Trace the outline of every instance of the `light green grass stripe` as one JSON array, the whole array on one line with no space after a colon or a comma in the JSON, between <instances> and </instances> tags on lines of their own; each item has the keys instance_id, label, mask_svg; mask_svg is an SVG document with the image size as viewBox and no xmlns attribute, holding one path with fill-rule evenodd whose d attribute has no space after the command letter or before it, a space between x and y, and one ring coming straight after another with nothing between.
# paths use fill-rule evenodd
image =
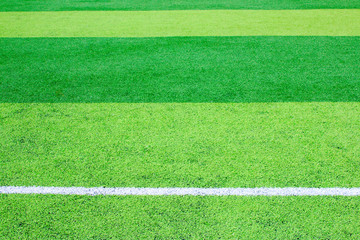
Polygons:
<instances>
[{"instance_id":1,"label":"light green grass stripe","mask_svg":"<svg viewBox=\"0 0 360 240\"><path fill-rule=\"evenodd\" d=\"M125 197L111 196L70 196L0 195L0 229L1 237L5 239L248 239L360 239L360 197L214 197L196 197L172 196L158 197L129 196Z\"/></svg>"},{"instance_id":2,"label":"light green grass stripe","mask_svg":"<svg viewBox=\"0 0 360 240\"><path fill-rule=\"evenodd\" d=\"M344 9L340 10L328 9L321 10L212 10L156 11L92 11L36 12L0 12L0 37L155 37L178 36L265 36L273 35L278 36L360 36L360 9Z\"/></svg>"},{"instance_id":3,"label":"light green grass stripe","mask_svg":"<svg viewBox=\"0 0 360 240\"><path fill-rule=\"evenodd\" d=\"M0 157L0 186L25 186L132 187L360 187L360 103L250 103L228 104L206 103L168 103L136 104L115 103L93 104L4 104L0 105Z\"/></svg>"}]
</instances>

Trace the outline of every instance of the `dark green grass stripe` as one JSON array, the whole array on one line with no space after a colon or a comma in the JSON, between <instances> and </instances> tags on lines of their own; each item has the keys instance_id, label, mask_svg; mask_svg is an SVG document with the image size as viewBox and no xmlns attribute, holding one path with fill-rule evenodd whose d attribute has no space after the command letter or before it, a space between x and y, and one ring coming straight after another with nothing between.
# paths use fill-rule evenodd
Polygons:
<instances>
[{"instance_id":1,"label":"dark green grass stripe","mask_svg":"<svg viewBox=\"0 0 360 240\"><path fill-rule=\"evenodd\" d=\"M285 102L323 101L334 102L360 101L360 73L359 62L360 56L359 37L180 37L176 38L96 38L0 39L0 102Z\"/></svg>"},{"instance_id":2,"label":"dark green grass stripe","mask_svg":"<svg viewBox=\"0 0 360 240\"><path fill-rule=\"evenodd\" d=\"M0 3L0 11L52 11L75 10L172 10L205 9L331 9L339 9L360 8L360 2L357 0L346 0L342 1L334 0L321 0L323 1L313 0L302 1L296 0L240 0L230 0L226 1L222 0L199 0L195 1L191 0L179 0L175 1L169 0L113 0L90 0L86 1L80 0L34 0L30 1L26 0L2 0Z\"/></svg>"},{"instance_id":3,"label":"dark green grass stripe","mask_svg":"<svg viewBox=\"0 0 360 240\"><path fill-rule=\"evenodd\" d=\"M360 224L359 219L360 197L176 197L172 196L162 197L153 197L131 196L125 197L103 196L62 196L0 195L0 232L2 237L6 239L128 239L295 239L360 239Z\"/></svg>"}]
</instances>

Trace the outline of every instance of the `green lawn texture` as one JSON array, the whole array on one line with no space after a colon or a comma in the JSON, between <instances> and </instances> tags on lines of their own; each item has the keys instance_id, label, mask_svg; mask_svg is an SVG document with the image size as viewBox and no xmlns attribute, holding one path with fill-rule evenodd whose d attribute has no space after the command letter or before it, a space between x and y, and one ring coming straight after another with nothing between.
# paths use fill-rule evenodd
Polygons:
<instances>
[{"instance_id":1,"label":"green lawn texture","mask_svg":"<svg viewBox=\"0 0 360 240\"><path fill-rule=\"evenodd\" d=\"M359 207L360 198L356 197L252 197L193 197L159 196L155 197L131 196L124 197L110 196L70 196L0 195L0 230L3 238L20 239L108 239L112 238L119 239L360 239Z\"/></svg>"},{"instance_id":2,"label":"green lawn texture","mask_svg":"<svg viewBox=\"0 0 360 240\"><path fill-rule=\"evenodd\" d=\"M360 9L315 9L313 10L215 10L198 11L194 10L170 11L83 11L51 12L0 12L0 37L160 37L183 36L360 36Z\"/></svg>"},{"instance_id":3,"label":"green lawn texture","mask_svg":"<svg viewBox=\"0 0 360 240\"><path fill-rule=\"evenodd\" d=\"M180 0L176 1L162 0L1 0L0 8L0 186L171 187L360 187L360 70L359 66L360 52L360 10L335 10L360 8L359 0L336 1L262 0ZM115 196L0 195L0 239L289 239L360 239L360 197L279 197ZM216 9L251 9L256 10L315 9L295 12L249 12L240 16L231 11L185 12L50 12L36 13L29 11L174 10L212 10ZM54 38L49 37L132 37L181 36L253 35L317 35L302 37L185 37L151 38ZM47 37L43 38L11 38L7 37ZM322 11L316 9L335 9Z\"/></svg>"},{"instance_id":4,"label":"green lawn texture","mask_svg":"<svg viewBox=\"0 0 360 240\"><path fill-rule=\"evenodd\" d=\"M62 104L0 104L1 142L2 149L0 161L2 172L0 176L0 186L76 186L93 187L97 186L116 187L360 187L360 103L294 103L192 104L188 103L180 104L140 104L105 103L101 104Z\"/></svg>"},{"instance_id":5,"label":"green lawn texture","mask_svg":"<svg viewBox=\"0 0 360 240\"><path fill-rule=\"evenodd\" d=\"M357 0L346 0L342 1L334 0L306 0L308 1L294 0L238 0L182 0L120 0L89 0L85 1L81 0L2 0L0 3L0 11L58 11L81 10L174 10L197 9L343 9L360 8L360 2Z\"/></svg>"},{"instance_id":6,"label":"green lawn texture","mask_svg":"<svg viewBox=\"0 0 360 240\"><path fill-rule=\"evenodd\" d=\"M205 37L194 37L188 38L100 38L0 39L0 71L2 72L0 86L0 102L303 102L316 101L339 102L358 102L360 98L359 37Z\"/></svg>"}]
</instances>

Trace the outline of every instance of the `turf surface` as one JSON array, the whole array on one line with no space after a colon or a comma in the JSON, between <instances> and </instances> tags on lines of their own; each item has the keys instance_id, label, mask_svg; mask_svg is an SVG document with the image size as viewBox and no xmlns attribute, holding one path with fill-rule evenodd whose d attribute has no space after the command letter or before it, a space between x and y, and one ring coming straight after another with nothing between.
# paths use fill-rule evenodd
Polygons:
<instances>
[{"instance_id":1,"label":"turf surface","mask_svg":"<svg viewBox=\"0 0 360 240\"><path fill-rule=\"evenodd\" d=\"M360 35L360 2L356 0L339 1L257 0L197 0L149 0L1 0L0 8L0 186L12 185L137 187L360 187L360 98L359 37L348 37ZM360 239L360 197L208 197L94 196L12 195L0 194L0 239L110 239L219 239ZM336 9L332 10L280 11L242 11L70 12L34 12L30 11L117 10L191 10L195 9L211 10L218 9ZM53 37L117 37L191 36L234 35L324 35L328 37L183 37L161 38L47 38ZM8 37L42 37L29 39Z\"/></svg>"},{"instance_id":2,"label":"turf surface","mask_svg":"<svg viewBox=\"0 0 360 240\"><path fill-rule=\"evenodd\" d=\"M0 3L0 11L44 11L89 10L173 10L196 9L343 9L360 8L360 2L357 0L346 0L342 1L334 0L309 0L305 1L293 0L237 0L195 0L177 0L175 1L167 0L89 0L85 1L81 0L2 0Z\"/></svg>"},{"instance_id":3,"label":"turf surface","mask_svg":"<svg viewBox=\"0 0 360 240\"><path fill-rule=\"evenodd\" d=\"M2 148L0 162L2 171L0 178L0 186L78 186L91 187L99 186L116 187L360 187L360 181L360 116L360 103L300 103L188 104L105 104L0 104L1 137L0 144Z\"/></svg>"},{"instance_id":4,"label":"turf surface","mask_svg":"<svg viewBox=\"0 0 360 240\"><path fill-rule=\"evenodd\" d=\"M0 102L285 102L326 101L339 102L360 101L360 73L359 62L360 56L359 37L229 37L183 38L137 38L133 39L103 38L80 38L68 39L64 38L36 39L0 39L0 69L2 73L0 85Z\"/></svg>"},{"instance_id":5,"label":"turf surface","mask_svg":"<svg viewBox=\"0 0 360 240\"><path fill-rule=\"evenodd\" d=\"M169 197L145 197L137 196L121 197L99 196L94 197L84 196L42 196L0 195L0 230L3 238L37 238L66 239L70 238L83 239L107 239L111 238L122 239L354 239L360 238L360 222L358 222L360 198L336 197Z\"/></svg>"},{"instance_id":6,"label":"turf surface","mask_svg":"<svg viewBox=\"0 0 360 240\"><path fill-rule=\"evenodd\" d=\"M360 9L326 9L320 10L313 10L216 10L198 11L194 10L188 11L184 10L180 11L86 11L51 12L0 12L0 37L157 37L180 36L360 36Z\"/></svg>"}]
</instances>

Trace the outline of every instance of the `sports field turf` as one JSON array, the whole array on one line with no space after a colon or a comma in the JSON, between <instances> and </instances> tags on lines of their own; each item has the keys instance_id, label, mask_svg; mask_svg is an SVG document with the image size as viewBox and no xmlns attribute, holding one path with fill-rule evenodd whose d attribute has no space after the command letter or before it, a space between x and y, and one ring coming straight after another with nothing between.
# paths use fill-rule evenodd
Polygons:
<instances>
[{"instance_id":1,"label":"sports field turf","mask_svg":"<svg viewBox=\"0 0 360 240\"><path fill-rule=\"evenodd\" d=\"M348 9L338 10L325 9L323 10L206 10L150 11L78 11L44 12L7 12L0 14L0 37L161 37L184 36L360 36L360 9Z\"/></svg>"},{"instance_id":2,"label":"sports field turf","mask_svg":"<svg viewBox=\"0 0 360 240\"><path fill-rule=\"evenodd\" d=\"M360 186L360 173L359 168L360 150L359 146L360 136L357 131L360 127L360 109L358 103L305 103L201 104L138 104L0 104L0 115L3 128L0 142L3 147L3 173L0 179L0 186L65 186L150 187L290 187L294 186L309 187L343 187Z\"/></svg>"},{"instance_id":3,"label":"sports field turf","mask_svg":"<svg viewBox=\"0 0 360 240\"><path fill-rule=\"evenodd\" d=\"M45 196L17 195L0 195L0 210L1 218L0 230L3 238L25 238L66 239L70 238L85 239L232 239L356 239L360 237L359 207L360 197L210 197L191 197L159 196L154 197L132 196L121 197L111 196L63 196L49 195Z\"/></svg>"},{"instance_id":4,"label":"sports field turf","mask_svg":"<svg viewBox=\"0 0 360 240\"><path fill-rule=\"evenodd\" d=\"M0 11L67 11L90 10L130 10L134 11L139 10L199 10L226 9L255 9L262 10L267 9L271 10L290 9L360 9L360 2L357 0L346 0L342 1L334 0L309 0L305 1L295 0L240 0L225 0L178 0L174 1L166 0L91 0L84 1L80 0L2 0L0 3Z\"/></svg>"},{"instance_id":5,"label":"sports field turf","mask_svg":"<svg viewBox=\"0 0 360 240\"><path fill-rule=\"evenodd\" d=\"M344 1L326 0L322 1L272 0L243 1L205 0L194 1L94 0L2 0L0 6L0 239L257 239L360 239L360 196L171 196L102 196L7 194L1 187L12 186L179 188L289 188L360 188L360 2L353 0Z\"/></svg>"},{"instance_id":6,"label":"sports field turf","mask_svg":"<svg viewBox=\"0 0 360 240\"><path fill-rule=\"evenodd\" d=\"M360 56L359 37L205 37L175 38L23 38L0 39L0 50L5 59L0 68L6 74L2 76L2 83L0 87L0 102L307 102L311 101L356 102L360 100L360 88L359 83L360 73L359 62Z\"/></svg>"}]
</instances>

